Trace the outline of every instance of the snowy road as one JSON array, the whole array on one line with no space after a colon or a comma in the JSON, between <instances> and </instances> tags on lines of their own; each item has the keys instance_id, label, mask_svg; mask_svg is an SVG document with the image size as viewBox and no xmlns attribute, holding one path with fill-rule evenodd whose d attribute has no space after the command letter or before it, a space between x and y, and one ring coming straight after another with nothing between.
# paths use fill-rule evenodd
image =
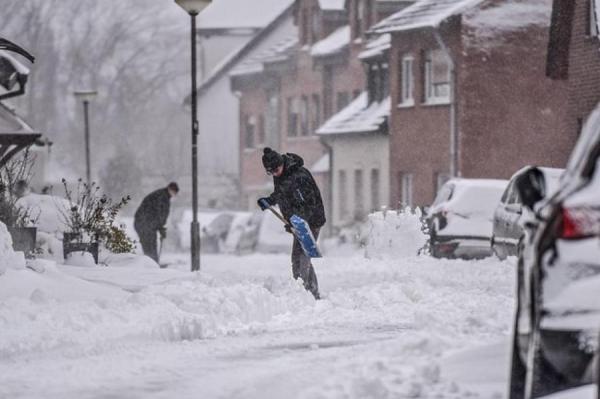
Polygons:
<instances>
[{"instance_id":1,"label":"snowy road","mask_svg":"<svg viewBox=\"0 0 600 399\"><path fill-rule=\"evenodd\" d=\"M466 397L499 398L504 387L503 374L507 362L504 348L513 306L513 265L491 259L479 261L439 261L424 256L392 260L366 260L359 257L336 257L317 260L316 267L324 299L317 302L289 277L288 256L253 255L245 257L207 256L200 275L189 273L183 257L171 256L178 263L168 271L135 267L86 268L62 266L44 273L55 279L55 285L42 285L22 298L10 298L0 302L0 398L290 398L462 398Z\"/></svg>"}]
</instances>

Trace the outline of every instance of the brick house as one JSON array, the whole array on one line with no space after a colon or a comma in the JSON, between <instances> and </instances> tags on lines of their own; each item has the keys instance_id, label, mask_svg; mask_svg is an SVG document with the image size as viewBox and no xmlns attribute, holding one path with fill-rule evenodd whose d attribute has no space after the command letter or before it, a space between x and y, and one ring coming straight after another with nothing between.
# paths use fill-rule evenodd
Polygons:
<instances>
[{"instance_id":1,"label":"brick house","mask_svg":"<svg viewBox=\"0 0 600 399\"><path fill-rule=\"evenodd\" d=\"M431 203L440 185L451 176L498 178L507 178L524 165L531 164L560 167L564 166L573 142L559 127L564 116L566 85L562 82L549 79L544 73L552 0L423 0L387 18L372 29L375 34L391 34L389 55L391 108L390 127L390 204L425 206Z\"/></svg>"},{"instance_id":2,"label":"brick house","mask_svg":"<svg viewBox=\"0 0 600 399\"><path fill-rule=\"evenodd\" d=\"M576 139L587 116L600 101L600 47L598 21L600 2L593 0L554 0L553 4L547 63L547 74L550 78L567 83L568 87L566 114L562 127L568 137L572 140Z\"/></svg>"},{"instance_id":3,"label":"brick house","mask_svg":"<svg viewBox=\"0 0 600 399\"><path fill-rule=\"evenodd\" d=\"M272 191L272 179L264 174L261 162L262 148L269 146L283 152L293 152L301 155L317 180L327 204L327 214L332 215L329 176L333 150L322 142L316 132L323 123L345 108L364 91L366 80L363 66L358 58L366 31L375 21L391 14L401 6L412 2L393 0L379 1L371 0L297 0L295 4L295 20L298 30L296 37L282 38L279 44L236 69L230 74L232 90L239 93L241 118L240 131L241 152L240 159L241 189L244 203L251 209L255 207L256 199Z\"/></svg>"}]
</instances>

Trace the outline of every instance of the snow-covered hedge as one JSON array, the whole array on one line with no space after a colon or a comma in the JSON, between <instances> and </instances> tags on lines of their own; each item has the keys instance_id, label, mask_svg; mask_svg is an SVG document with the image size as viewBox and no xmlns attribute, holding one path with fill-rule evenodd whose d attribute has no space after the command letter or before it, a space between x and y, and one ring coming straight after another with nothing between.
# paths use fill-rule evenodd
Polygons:
<instances>
[{"instance_id":1,"label":"snow-covered hedge","mask_svg":"<svg viewBox=\"0 0 600 399\"><path fill-rule=\"evenodd\" d=\"M422 231L422 224L421 222L422 214L419 208L413 211L408 207L400 211L385 211L373 213L368 216L367 239L365 250L365 255L367 258L406 257L415 256L425 244L428 238L426 234Z\"/></svg>"}]
</instances>

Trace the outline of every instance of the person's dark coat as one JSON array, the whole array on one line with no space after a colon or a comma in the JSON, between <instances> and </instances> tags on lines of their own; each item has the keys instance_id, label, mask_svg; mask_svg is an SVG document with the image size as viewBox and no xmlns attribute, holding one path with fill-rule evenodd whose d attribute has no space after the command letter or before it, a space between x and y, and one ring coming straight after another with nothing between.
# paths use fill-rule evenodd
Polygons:
<instances>
[{"instance_id":1,"label":"person's dark coat","mask_svg":"<svg viewBox=\"0 0 600 399\"><path fill-rule=\"evenodd\" d=\"M282 175L278 177L274 177L274 191L268 198L268 202L272 205L278 205L284 217L289 220L292 215L296 215L304 219L313 228L320 228L325 224L326 218L322 198L318 187L312 175L304 166L304 161L300 156L290 153L282 154L284 162L284 169Z\"/></svg>"},{"instance_id":2,"label":"person's dark coat","mask_svg":"<svg viewBox=\"0 0 600 399\"><path fill-rule=\"evenodd\" d=\"M147 195L143 200L136 212L134 218L136 229L148 231L156 231L165 225L169 216L170 204L170 195L167 188L161 188Z\"/></svg>"}]
</instances>

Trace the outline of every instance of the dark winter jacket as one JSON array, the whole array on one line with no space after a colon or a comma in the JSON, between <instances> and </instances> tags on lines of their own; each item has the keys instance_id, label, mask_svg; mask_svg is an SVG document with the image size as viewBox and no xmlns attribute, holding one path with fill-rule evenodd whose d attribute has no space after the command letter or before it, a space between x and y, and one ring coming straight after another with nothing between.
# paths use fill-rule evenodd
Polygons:
<instances>
[{"instance_id":1,"label":"dark winter jacket","mask_svg":"<svg viewBox=\"0 0 600 399\"><path fill-rule=\"evenodd\" d=\"M170 196L167 188L161 188L147 195L143 200L136 212L134 218L136 229L149 230L153 230L155 231L166 224L170 208Z\"/></svg>"},{"instance_id":2,"label":"dark winter jacket","mask_svg":"<svg viewBox=\"0 0 600 399\"><path fill-rule=\"evenodd\" d=\"M294 214L303 218L313 228L319 228L325 224L325 213L320 191L312 175L307 169L303 167L304 163L303 159L298 155L290 153L283 154L284 164L283 174L278 177L273 177L274 181L274 192L267 198L271 205L278 205L284 217L288 220Z\"/></svg>"}]
</instances>

